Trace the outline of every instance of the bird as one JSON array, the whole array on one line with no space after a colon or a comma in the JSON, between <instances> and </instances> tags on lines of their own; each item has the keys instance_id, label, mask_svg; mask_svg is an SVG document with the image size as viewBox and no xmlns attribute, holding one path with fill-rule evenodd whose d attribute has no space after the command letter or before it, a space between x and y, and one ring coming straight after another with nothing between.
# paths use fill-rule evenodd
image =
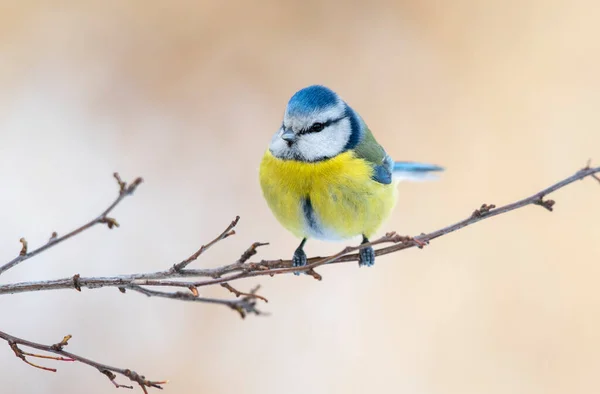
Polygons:
<instances>
[{"instance_id":1,"label":"bird","mask_svg":"<svg viewBox=\"0 0 600 394\"><path fill-rule=\"evenodd\" d=\"M263 195L269 207L280 224L301 240L292 257L292 266L297 267L305 266L308 260L304 248L308 239L339 241L361 236L361 245L366 244L390 214L396 202L397 184L399 180L423 180L432 178L432 174L444 170L438 165L406 161L394 161L377 141L361 116L354 110L334 91L322 85L311 85L298 91L288 100L281 125L273 136L260 164L259 179ZM359 248L358 267L375 265L375 253L372 246Z\"/></svg>"}]
</instances>

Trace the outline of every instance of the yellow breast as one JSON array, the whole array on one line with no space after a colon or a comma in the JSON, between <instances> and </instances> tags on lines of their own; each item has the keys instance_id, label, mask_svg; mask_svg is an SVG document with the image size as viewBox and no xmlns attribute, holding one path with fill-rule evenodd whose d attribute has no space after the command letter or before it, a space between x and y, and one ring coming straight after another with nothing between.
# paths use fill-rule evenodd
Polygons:
<instances>
[{"instance_id":1,"label":"yellow breast","mask_svg":"<svg viewBox=\"0 0 600 394\"><path fill-rule=\"evenodd\" d=\"M349 150L331 159L311 163L289 160L282 160L275 157L267 150L263 158L260 169L260 181L264 196L269 206L280 223L298 237L325 239L343 239L363 234L369 238L375 232L391 211L395 202L395 183L385 185L372 180L372 167L365 160L358 158Z\"/></svg>"}]
</instances>

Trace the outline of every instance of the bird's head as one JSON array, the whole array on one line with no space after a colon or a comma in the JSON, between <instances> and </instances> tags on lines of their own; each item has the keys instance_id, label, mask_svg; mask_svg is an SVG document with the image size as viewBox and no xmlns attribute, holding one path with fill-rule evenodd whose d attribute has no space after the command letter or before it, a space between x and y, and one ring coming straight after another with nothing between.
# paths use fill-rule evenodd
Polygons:
<instances>
[{"instance_id":1,"label":"bird's head","mask_svg":"<svg viewBox=\"0 0 600 394\"><path fill-rule=\"evenodd\" d=\"M271 153L276 157L286 160L293 160L311 162L329 159L355 146L360 141L363 131L363 123L355 112L333 91L321 85L313 85L297 91L290 99L286 108L282 125L273 137L270 146Z\"/></svg>"}]
</instances>

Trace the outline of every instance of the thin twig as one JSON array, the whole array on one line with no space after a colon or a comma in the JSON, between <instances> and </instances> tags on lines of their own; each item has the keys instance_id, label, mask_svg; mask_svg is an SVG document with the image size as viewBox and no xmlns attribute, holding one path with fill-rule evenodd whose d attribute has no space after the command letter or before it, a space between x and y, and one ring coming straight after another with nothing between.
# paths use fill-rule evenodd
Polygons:
<instances>
[{"instance_id":1,"label":"thin twig","mask_svg":"<svg viewBox=\"0 0 600 394\"><path fill-rule=\"evenodd\" d=\"M252 298L257 298L263 300L264 302L268 302L268 299L260 295L254 293L261 287L257 286L254 291L252 291L248 293L239 291L232 286L227 283L221 283L221 286L227 289L231 292L235 294L236 297L244 296Z\"/></svg>"},{"instance_id":2,"label":"thin twig","mask_svg":"<svg viewBox=\"0 0 600 394\"><path fill-rule=\"evenodd\" d=\"M162 385L166 384L168 381L152 381L148 380L143 376L129 369L123 369L96 362L89 359L63 350L62 347L67 345L67 342L70 336L66 336L59 344L51 345L50 346L30 341L10 335L4 332L0 331L0 338L6 340L16 356L31 366L48 371L56 372L56 369L40 366L32 363L26 360L25 356L31 356L63 361L77 361L90 366L96 369L111 380L115 386L133 388L129 386L118 385L115 380L117 374L123 375L139 385L146 394L148 387L162 389ZM49 356L36 355L24 352L20 349L19 345L32 348L61 356L57 358Z\"/></svg>"},{"instance_id":3,"label":"thin twig","mask_svg":"<svg viewBox=\"0 0 600 394\"><path fill-rule=\"evenodd\" d=\"M238 223L241 217L237 216L227 227L222 233L206 245L201 245L200 249L184 260L177 264L173 265L171 270L175 272L179 272L188 266L189 264L198 259L198 257L202 254L212 246L230 236L235 235L234 228Z\"/></svg>"},{"instance_id":4,"label":"thin twig","mask_svg":"<svg viewBox=\"0 0 600 394\"><path fill-rule=\"evenodd\" d=\"M247 262L250 258L256 254L257 254L257 248L263 246L269 245L269 243L254 242L243 254L242 254L236 263L238 264L242 264Z\"/></svg>"},{"instance_id":5,"label":"thin twig","mask_svg":"<svg viewBox=\"0 0 600 394\"><path fill-rule=\"evenodd\" d=\"M119 194L112 204L102 212L99 216L80 227L60 237L54 232L47 243L32 251L28 252L27 241L21 237L22 248L18 256L9 262L0 267L0 275L6 271L50 248L92 227L97 224L104 223L110 228L118 225L115 219L108 217L108 215L124 198L134 193L135 189L143 182L142 178L138 177L129 185L122 181L117 172L113 174L119 185Z\"/></svg>"},{"instance_id":6,"label":"thin twig","mask_svg":"<svg viewBox=\"0 0 600 394\"><path fill-rule=\"evenodd\" d=\"M153 290L137 285L130 285L125 288L141 293L149 297L158 297L191 302L198 302L228 306L239 313L243 319L249 312L260 316L263 313L256 309L256 298L264 299L266 301L263 297L252 294L243 293L244 298L237 300L227 300L211 298L207 298L196 296L192 293L184 292L165 292Z\"/></svg>"}]
</instances>

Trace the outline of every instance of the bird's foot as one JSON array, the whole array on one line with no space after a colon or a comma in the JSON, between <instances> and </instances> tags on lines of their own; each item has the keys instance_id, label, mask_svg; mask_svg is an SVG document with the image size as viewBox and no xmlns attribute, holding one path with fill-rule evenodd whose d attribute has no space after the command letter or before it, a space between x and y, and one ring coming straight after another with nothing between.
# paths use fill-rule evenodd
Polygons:
<instances>
[{"instance_id":1,"label":"bird's foot","mask_svg":"<svg viewBox=\"0 0 600 394\"><path fill-rule=\"evenodd\" d=\"M365 266L370 267L374 265L375 259L375 253L374 249L370 246L369 246L359 250L359 267ZM365 237L363 235L363 240L362 244L368 243L370 241Z\"/></svg>"},{"instance_id":2,"label":"bird's foot","mask_svg":"<svg viewBox=\"0 0 600 394\"><path fill-rule=\"evenodd\" d=\"M370 267L374 265L375 259L375 253L373 248L369 246L369 247L364 248L359 250L359 267L365 266Z\"/></svg>"},{"instance_id":3,"label":"bird's foot","mask_svg":"<svg viewBox=\"0 0 600 394\"><path fill-rule=\"evenodd\" d=\"M303 249L300 247L295 250L292 260L292 266L295 267L301 267L307 265L307 256ZM293 275L299 275L300 273L299 271L295 271Z\"/></svg>"}]
</instances>

